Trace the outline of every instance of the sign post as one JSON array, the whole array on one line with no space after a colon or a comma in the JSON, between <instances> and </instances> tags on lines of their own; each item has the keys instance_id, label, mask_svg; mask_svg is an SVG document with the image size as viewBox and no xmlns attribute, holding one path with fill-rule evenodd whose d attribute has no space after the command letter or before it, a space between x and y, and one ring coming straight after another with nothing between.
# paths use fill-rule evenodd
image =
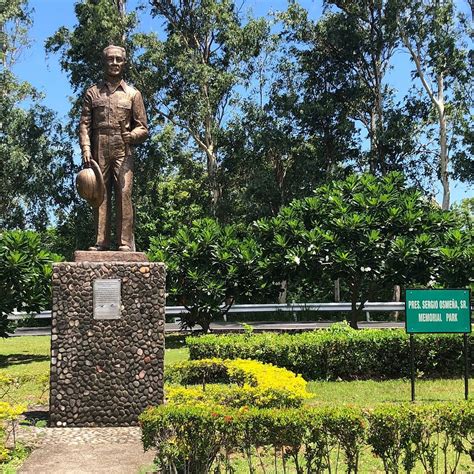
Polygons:
<instances>
[{"instance_id":1,"label":"sign post","mask_svg":"<svg viewBox=\"0 0 474 474\"><path fill-rule=\"evenodd\" d=\"M468 379L469 375L468 354L468 335L471 331L470 304L470 290L464 289L407 289L405 301L406 331L410 336L411 368L411 399L415 400L414 334L421 333L456 333L463 334L464 344L464 359L465 399L468 400Z\"/></svg>"}]
</instances>

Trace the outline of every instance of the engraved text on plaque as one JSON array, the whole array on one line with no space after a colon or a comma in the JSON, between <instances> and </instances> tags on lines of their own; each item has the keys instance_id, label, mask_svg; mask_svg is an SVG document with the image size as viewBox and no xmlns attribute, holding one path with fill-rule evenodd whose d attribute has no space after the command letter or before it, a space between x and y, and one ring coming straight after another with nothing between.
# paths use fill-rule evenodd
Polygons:
<instances>
[{"instance_id":1,"label":"engraved text on plaque","mask_svg":"<svg viewBox=\"0 0 474 474\"><path fill-rule=\"evenodd\" d=\"M95 279L93 285L93 309L94 313L93 315L94 319L120 319L121 295L121 279Z\"/></svg>"}]
</instances>

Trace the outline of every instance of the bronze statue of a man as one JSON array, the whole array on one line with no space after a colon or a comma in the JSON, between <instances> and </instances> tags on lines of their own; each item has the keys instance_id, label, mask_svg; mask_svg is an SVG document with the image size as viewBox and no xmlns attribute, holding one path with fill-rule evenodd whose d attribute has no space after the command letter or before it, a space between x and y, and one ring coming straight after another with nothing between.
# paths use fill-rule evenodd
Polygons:
<instances>
[{"instance_id":1,"label":"bronze statue of a man","mask_svg":"<svg viewBox=\"0 0 474 474\"><path fill-rule=\"evenodd\" d=\"M104 49L103 56L105 76L104 80L88 89L84 99L79 128L79 138L84 166L90 166L91 159L97 162L102 173L105 187L104 200L96 211L96 244L88 250L108 250L110 246L111 200L112 187L115 189L116 211L117 241L120 251L135 251L134 232L134 219L132 203L133 161L131 146L142 143L148 137L147 119L141 92L126 84L122 78L126 62L126 51L122 47L111 45Z\"/></svg>"}]
</instances>

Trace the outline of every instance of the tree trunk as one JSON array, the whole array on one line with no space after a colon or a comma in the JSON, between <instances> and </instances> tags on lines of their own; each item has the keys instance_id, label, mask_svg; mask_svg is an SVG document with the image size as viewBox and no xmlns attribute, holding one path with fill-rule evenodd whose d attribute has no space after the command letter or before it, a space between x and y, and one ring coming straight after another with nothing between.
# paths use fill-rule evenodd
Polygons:
<instances>
[{"instance_id":1,"label":"tree trunk","mask_svg":"<svg viewBox=\"0 0 474 474\"><path fill-rule=\"evenodd\" d=\"M377 147L378 149L377 142L377 121L375 107L372 107L370 118L370 155L369 169L370 173L375 174L377 166L376 167Z\"/></svg>"},{"instance_id":2,"label":"tree trunk","mask_svg":"<svg viewBox=\"0 0 474 474\"><path fill-rule=\"evenodd\" d=\"M123 18L125 15L125 6L126 0L116 0L117 8L118 11L120 16Z\"/></svg>"},{"instance_id":3,"label":"tree trunk","mask_svg":"<svg viewBox=\"0 0 474 474\"><path fill-rule=\"evenodd\" d=\"M206 150L207 162L207 168L210 188L212 204L214 214L221 194L217 179L218 171L217 158L215 154L212 149L212 144L211 147Z\"/></svg>"},{"instance_id":4,"label":"tree trunk","mask_svg":"<svg viewBox=\"0 0 474 474\"><path fill-rule=\"evenodd\" d=\"M375 142L376 146L375 155L377 161L374 167L378 168L383 175L386 174L387 168L385 161L385 157L381 146L381 138L383 130L383 118L382 77L380 61L380 58L377 58L376 75L376 138Z\"/></svg>"},{"instance_id":5,"label":"tree trunk","mask_svg":"<svg viewBox=\"0 0 474 474\"><path fill-rule=\"evenodd\" d=\"M401 289L399 285L394 285L393 290L393 292L392 301L396 302L400 302L401 293ZM392 317L394 321L398 321L399 315L399 311L395 311L391 313L391 317Z\"/></svg>"},{"instance_id":6,"label":"tree trunk","mask_svg":"<svg viewBox=\"0 0 474 474\"><path fill-rule=\"evenodd\" d=\"M116 0L117 8L120 18L124 19L125 17L125 11L126 13L125 6L126 0ZM122 46L125 46L126 39L125 30L122 34L121 42L122 40Z\"/></svg>"},{"instance_id":7,"label":"tree trunk","mask_svg":"<svg viewBox=\"0 0 474 474\"><path fill-rule=\"evenodd\" d=\"M383 110L383 77L384 73L383 68L383 50L384 48L380 31L377 26L382 20L383 16L382 5L383 2L374 2L374 19L375 23L374 27L376 44L379 45L375 50L373 59L374 65L374 72L376 123L376 145L375 156L377 161L375 166L380 170L382 174L385 174L387 170L385 158L381 144L384 123Z\"/></svg>"},{"instance_id":8,"label":"tree trunk","mask_svg":"<svg viewBox=\"0 0 474 474\"><path fill-rule=\"evenodd\" d=\"M406 32L400 30L402 42L408 50L415 64L419 78L432 103L436 109L438 114L439 129L440 149L440 161L439 166L440 178L443 189L442 210L448 210L450 206L450 191L448 165L449 161L447 142L447 122L445 110L444 91L444 79L443 72L438 73L437 78L437 96L432 90L423 71L420 54L420 49L415 45L411 44Z\"/></svg>"},{"instance_id":9,"label":"tree trunk","mask_svg":"<svg viewBox=\"0 0 474 474\"><path fill-rule=\"evenodd\" d=\"M358 319L360 312L357 307L358 296L359 290L359 283L356 281L351 284L350 288L351 292L351 305L350 326L354 329L358 329Z\"/></svg>"},{"instance_id":10,"label":"tree trunk","mask_svg":"<svg viewBox=\"0 0 474 474\"><path fill-rule=\"evenodd\" d=\"M439 126L440 148L440 177L443 189L442 208L444 210L449 210L450 204L450 188L448 166L449 161L447 145L447 123L445 111L444 96L444 79L442 74L439 74L437 79L438 85L438 104Z\"/></svg>"},{"instance_id":11,"label":"tree trunk","mask_svg":"<svg viewBox=\"0 0 474 474\"><path fill-rule=\"evenodd\" d=\"M278 296L278 303L281 304L286 304L287 302L288 281L288 280L285 279L280 282L281 288L281 290Z\"/></svg>"},{"instance_id":12,"label":"tree trunk","mask_svg":"<svg viewBox=\"0 0 474 474\"><path fill-rule=\"evenodd\" d=\"M382 104L383 100L382 87L383 76L382 59L382 52L384 47L380 41L379 24L383 17L381 8L382 2L374 2L370 7L370 23L371 37L375 45L380 45L374 48L371 57L371 68L372 98L370 124L371 145L370 156L371 160L370 165L370 172L373 174L380 170L384 174L386 169L385 162L385 158L382 154L382 149L380 145L383 128L383 108Z\"/></svg>"},{"instance_id":13,"label":"tree trunk","mask_svg":"<svg viewBox=\"0 0 474 474\"><path fill-rule=\"evenodd\" d=\"M280 197L279 210L285 203L285 190L284 186L287 170L284 163L281 155L278 150L270 150L269 156L269 160L273 167L276 185L278 189Z\"/></svg>"},{"instance_id":14,"label":"tree trunk","mask_svg":"<svg viewBox=\"0 0 474 474\"><path fill-rule=\"evenodd\" d=\"M339 278L334 281L334 300L335 302L339 302L341 301L340 296L340 280Z\"/></svg>"}]
</instances>

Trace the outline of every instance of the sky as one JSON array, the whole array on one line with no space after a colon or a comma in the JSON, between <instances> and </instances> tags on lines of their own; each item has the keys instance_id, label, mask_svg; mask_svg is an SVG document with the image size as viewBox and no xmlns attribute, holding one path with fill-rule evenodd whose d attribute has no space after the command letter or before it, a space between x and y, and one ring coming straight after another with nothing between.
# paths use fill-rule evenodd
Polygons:
<instances>
[{"instance_id":1,"label":"sky","mask_svg":"<svg viewBox=\"0 0 474 474\"><path fill-rule=\"evenodd\" d=\"M14 69L15 74L21 79L29 82L45 95L43 103L56 112L65 120L70 107L70 97L72 93L67 76L60 68L58 55L52 55L46 56L44 49L45 40L56 32L59 27L64 26L71 28L76 24L74 9L75 0L30 0L29 4L33 11L33 25L29 33L31 44L30 48L24 51ZM246 0L242 12L250 11L254 17L266 16L272 11L284 11L287 6L287 0ZM410 66L406 53L400 52L395 59L399 64L393 71L390 81L401 91L406 90L410 80L409 70ZM451 188L452 203L465 198L474 196L474 188L457 182L453 182ZM300 0L300 4L309 12L310 17L316 19L321 15L321 0ZM141 29L148 31L161 31L160 22L149 15L142 15ZM128 0L126 9L130 10L138 4L149 6L148 0ZM458 6L469 13L467 1L463 0L458 0ZM438 188L437 199L441 202L441 187Z\"/></svg>"}]
</instances>

